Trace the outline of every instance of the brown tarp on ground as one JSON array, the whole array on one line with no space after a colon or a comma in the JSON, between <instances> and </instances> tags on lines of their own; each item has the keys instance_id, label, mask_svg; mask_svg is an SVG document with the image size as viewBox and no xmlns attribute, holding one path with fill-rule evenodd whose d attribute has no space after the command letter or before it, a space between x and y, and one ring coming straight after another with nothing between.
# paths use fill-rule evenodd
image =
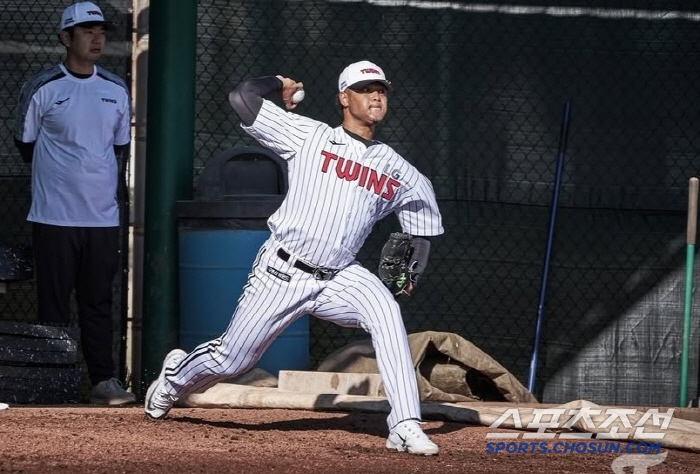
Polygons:
<instances>
[{"instance_id":1,"label":"brown tarp on ground","mask_svg":"<svg viewBox=\"0 0 700 474\"><path fill-rule=\"evenodd\" d=\"M535 398L518 380L496 361L472 343L454 333L429 331L410 334L408 337L413 363L416 369L421 401L459 402L472 401L506 401L516 403L538 403ZM331 354L319 365L318 372L378 373L375 355L370 338L349 344Z\"/></svg>"}]
</instances>

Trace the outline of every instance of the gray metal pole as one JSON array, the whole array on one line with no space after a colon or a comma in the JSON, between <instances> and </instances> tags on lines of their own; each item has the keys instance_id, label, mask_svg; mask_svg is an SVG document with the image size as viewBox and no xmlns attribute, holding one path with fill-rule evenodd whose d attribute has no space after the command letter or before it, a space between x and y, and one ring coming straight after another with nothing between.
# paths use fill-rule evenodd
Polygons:
<instances>
[{"instance_id":1,"label":"gray metal pole","mask_svg":"<svg viewBox=\"0 0 700 474\"><path fill-rule=\"evenodd\" d=\"M147 112L148 46L148 24L149 0L134 0L133 5L133 23L134 27L132 35L133 48L132 55L132 97L134 120L134 137L132 142L130 186L133 190L132 209L132 240L131 251L132 261L131 282L130 345L129 355L133 387L138 392L142 384L142 314L143 304L144 216Z\"/></svg>"}]
</instances>

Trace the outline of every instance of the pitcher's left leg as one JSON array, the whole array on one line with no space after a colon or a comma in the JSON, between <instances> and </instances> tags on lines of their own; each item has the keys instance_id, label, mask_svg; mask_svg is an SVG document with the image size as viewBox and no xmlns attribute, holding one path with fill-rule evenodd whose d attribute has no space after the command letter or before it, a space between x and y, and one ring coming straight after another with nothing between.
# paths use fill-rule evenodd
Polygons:
<instances>
[{"instance_id":1,"label":"pitcher's left leg","mask_svg":"<svg viewBox=\"0 0 700 474\"><path fill-rule=\"evenodd\" d=\"M387 420L390 429L403 420L412 419L421 419L420 402L415 371L399 306L392 295L376 276L358 264L353 264L340 272L330 281L317 300L317 305L314 309L315 316L342 326L361 327L370 334L387 398L391 406L391 411Z\"/></svg>"}]
</instances>

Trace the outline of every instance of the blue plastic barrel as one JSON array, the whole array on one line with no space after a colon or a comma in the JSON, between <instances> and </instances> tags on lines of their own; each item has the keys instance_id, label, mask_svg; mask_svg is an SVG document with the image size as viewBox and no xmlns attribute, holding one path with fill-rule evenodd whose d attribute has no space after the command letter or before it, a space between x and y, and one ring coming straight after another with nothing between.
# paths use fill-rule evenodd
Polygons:
<instances>
[{"instance_id":1,"label":"blue plastic barrel","mask_svg":"<svg viewBox=\"0 0 700 474\"><path fill-rule=\"evenodd\" d=\"M179 335L181 348L189 352L200 344L219 337L228 325L259 248L270 235L269 231L262 230L196 229L181 229L179 235L180 321ZM264 354L257 366L277 376L279 370L307 370L309 360L309 316L304 316L288 327L272 344Z\"/></svg>"}]
</instances>

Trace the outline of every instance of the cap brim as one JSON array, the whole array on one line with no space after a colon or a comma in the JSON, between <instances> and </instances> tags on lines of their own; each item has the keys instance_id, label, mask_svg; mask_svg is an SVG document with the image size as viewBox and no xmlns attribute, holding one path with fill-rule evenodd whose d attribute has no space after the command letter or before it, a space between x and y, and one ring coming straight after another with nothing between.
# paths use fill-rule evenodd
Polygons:
<instances>
[{"instance_id":1,"label":"cap brim","mask_svg":"<svg viewBox=\"0 0 700 474\"><path fill-rule=\"evenodd\" d=\"M347 87L347 89L358 89L372 83L380 83L386 86L388 90L392 90L394 88L393 87L390 81L378 79L372 79L374 80L360 81L355 83Z\"/></svg>"},{"instance_id":2,"label":"cap brim","mask_svg":"<svg viewBox=\"0 0 700 474\"><path fill-rule=\"evenodd\" d=\"M72 25L71 27L78 26L84 27L88 28L94 26L104 26L105 30L112 30L116 29L115 24L109 21L95 21L93 22L85 22Z\"/></svg>"}]
</instances>

